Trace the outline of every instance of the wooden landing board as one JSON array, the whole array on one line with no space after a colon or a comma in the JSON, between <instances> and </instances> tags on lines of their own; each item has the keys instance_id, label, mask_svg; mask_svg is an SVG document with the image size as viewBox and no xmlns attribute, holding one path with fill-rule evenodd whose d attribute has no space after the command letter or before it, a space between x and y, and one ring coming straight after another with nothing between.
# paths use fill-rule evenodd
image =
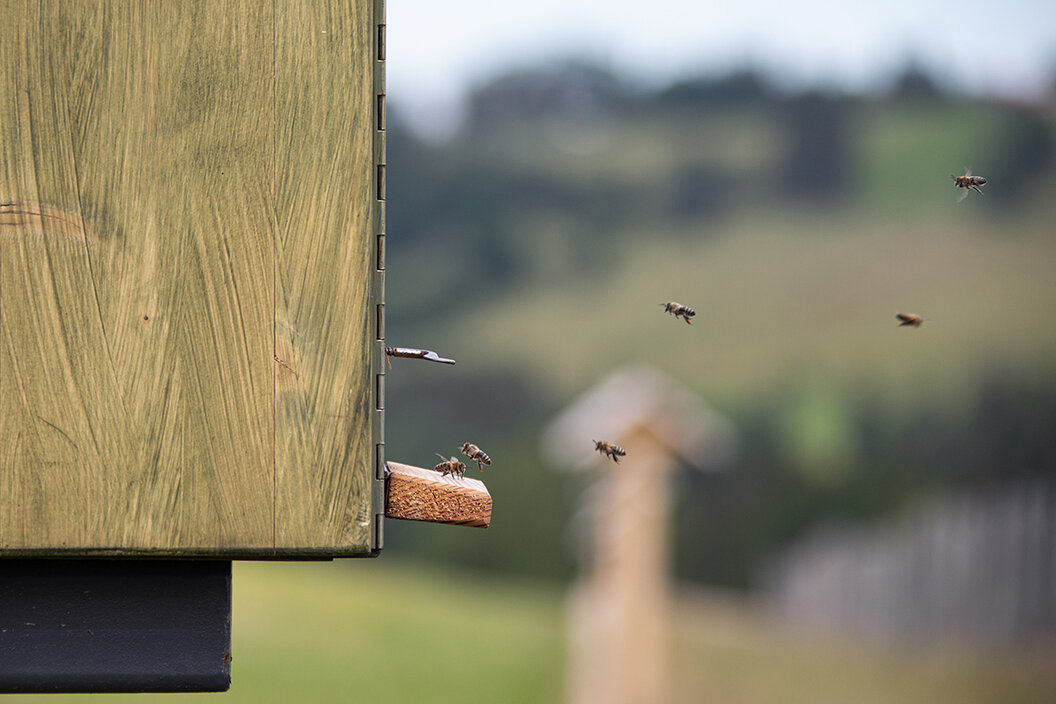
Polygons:
<instances>
[{"instance_id":1,"label":"wooden landing board","mask_svg":"<svg viewBox=\"0 0 1056 704\"><path fill-rule=\"evenodd\" d=\"M369 553L373 549L376 452L382 447L375 379L381 370L375 307L382 299L377 245L382 191L380 0L259 1L11 0L0 22L0 556L72 554L267 556L331 556Z\"/></svg>"},{"instance_id":2,"label":"wooden landing board","mask_svg":"<svg viewBox=\"0 0 1056 704\"><path fill-rule=\"evenodd\" d=\"M442 474L433 470L390 461L386 463L387 472L385 514L389 518L433 522L486 528L491 524L492 499L485 485L479 480Z\"/></svg>"}]
</instances>

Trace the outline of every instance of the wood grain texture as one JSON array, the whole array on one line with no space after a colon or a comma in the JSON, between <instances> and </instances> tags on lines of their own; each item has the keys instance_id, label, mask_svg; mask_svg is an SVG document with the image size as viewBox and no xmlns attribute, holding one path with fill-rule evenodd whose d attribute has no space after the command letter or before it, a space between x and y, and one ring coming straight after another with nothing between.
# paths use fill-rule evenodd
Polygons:
<instances>
[{"instance_id":1,"label":"wood grain texture","mask_svg":"<svg viewBox=\"0 0 1056 704\"><path fill-rule=\"evenodd\" d=\"M0 0L0 278L0 555L70 553L268 555L369 553L372 473L371 344L374 182L373 2L121 1Z\"/></svg>"},{"instance_id":2,"label":"wood grain texture","mask_svg":"<svg viewBox=\"0 0 1056 704\"><path fill-rule=\"evenodd\" d=\"M369 510L370 455L374 445L370 430L372 378L369 349L375 315L370 296L373 269L374 179L372 110L376 104L372 72L374 30L370 29L372 7L362 2L306 1L277 4L276 33L281 36L276 63L276 117L279 162L298 164L300 168L277 170L276 353L290 368L276 368L276 480L278 541L309 547L366 543L374 519Z\"/></svg>"},{"instance_id":3,"label":"wood grain texture","mask_svg":"<svg viewBox=\"0 0 1056 704\"><path fill-rule=\"evenodd\" d=\"M433 470L390 461L386 463L387 471L385 516L391 518L480 527L486 528L490 525L492 508L491 496L483 482L475 479L443 475Z\"/></svg>"}]
</instances>

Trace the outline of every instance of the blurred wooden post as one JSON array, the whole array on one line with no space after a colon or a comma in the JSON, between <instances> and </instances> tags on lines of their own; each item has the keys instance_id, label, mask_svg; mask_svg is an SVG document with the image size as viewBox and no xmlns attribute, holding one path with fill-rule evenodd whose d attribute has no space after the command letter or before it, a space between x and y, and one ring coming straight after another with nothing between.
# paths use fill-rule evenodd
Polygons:
<instances>
[{"instance_id":1,"label":"blurred wooden post","mask_svg":"<svg viewBox=\"0 0 1056 704\"><path fill-rule=\"evenodd\" d=\"M644 429L619 441L631 449L618 465L604 468L592 491L592 555L571 595L569 632L570 644L570 666L567 679L569 703L576 704L595 702L659 703L672 701L667 686L669 595L669 535L670 477L675 465L670 452Z\"/></svg>"},{"instance_id":2,"label":"blurred wooden post","mask_svg":"<svg viewBox=\"0 0 1056 704\"><path fill-rule=\"evenodd\" d=\"M639 366L617 372L575 402L552 425L544 438L544 449L556 465L569 457L569 448L586 449L581 463L602 466L580 509L588 517L590 538L579 580L572 589L569 602L569 643L565 690L569 704L659 704L672 701L668 674L670 592L669 521L672 472L682 462L701 468L732 451L733 433L727 422L674 381L649 367ZM591 452L593 438L620 443L628 454L617 464Z\"/></svg>"}]
</instances>

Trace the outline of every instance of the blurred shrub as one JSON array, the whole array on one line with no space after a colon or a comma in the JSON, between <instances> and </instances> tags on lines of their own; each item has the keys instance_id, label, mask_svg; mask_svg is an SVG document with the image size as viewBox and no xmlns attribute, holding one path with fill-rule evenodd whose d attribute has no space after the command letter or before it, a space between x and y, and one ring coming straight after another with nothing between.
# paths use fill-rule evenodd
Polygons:
<instances>
[{"instance_id":1,"label":"blurred shrub","mask_svg":"<svg viewBox=\"0 0 1056 704\"><path fill-rule=\"evenodd\" d=\"M1034 195L1040 177L1056 165L1056 126L1042 115L1026 109L1008 111L1004 118L988 176L992 183L992 188L988 191L995 203L1007 209L1021 205Z\"/></svg>"},{"instance_id":2,"label":"blurred shrub","mask_svg":"<svg viewBox=\"0 0 1056 704\"><path fill-rule=\"evenodd\" d=\"M836 203L846 199L851 191L853 164L852 138L853 104L847 99L809 92L791 99L782 105L781 114L788 144L786 157L778 173L777 191L791 198L816 203Z\"/></svg>"},{"instance_id":3,"label":"blurred shrub","mask_svg":"<svg viewBox=\"0 0 1056 704\"><path fill-rule=\"evenodd\" d=\"M707 108L719 106L735 106L758 105L775 101L777 98L762 75L754 69L741 69L725 76L711 77L700 77L678 81L660 91L655 101L659 108Z\"/></svg>"}]
</instances>

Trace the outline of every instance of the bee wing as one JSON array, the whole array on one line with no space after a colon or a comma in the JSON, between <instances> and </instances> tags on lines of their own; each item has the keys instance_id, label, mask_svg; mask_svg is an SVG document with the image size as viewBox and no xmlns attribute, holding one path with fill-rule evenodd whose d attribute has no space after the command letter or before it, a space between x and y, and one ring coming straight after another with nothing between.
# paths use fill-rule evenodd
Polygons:
<instances>
[{"instance_id":1,"label":"bee wing","mask_svg":"<svg viewBox=\"0 0 1056 704\"><path fill-rule=\"evenodd\" d=\"M962 188L960 193L956 199L958 203L962 201L967 197L968 193L968 188Z\"/></svg>"}]
</instances>

